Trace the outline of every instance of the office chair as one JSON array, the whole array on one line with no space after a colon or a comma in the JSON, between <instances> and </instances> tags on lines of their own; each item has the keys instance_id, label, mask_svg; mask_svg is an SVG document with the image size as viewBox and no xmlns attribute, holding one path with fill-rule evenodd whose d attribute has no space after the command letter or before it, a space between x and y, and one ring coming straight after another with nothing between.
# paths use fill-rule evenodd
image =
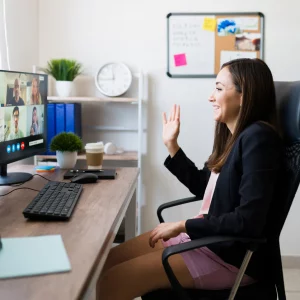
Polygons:
<instances>
[{"instance_id":1,"label":"office chair","mask_svg":"<svg viewBox=\"0 0 300 300\"><path fill-rule=\"evenodd\" d=\"M281 204L280 211L274 206L270 208L270 215L278 220L276 228L273 228L273 235L264 239L253 239L244 237L218 236L207 237L194 240L183 244L171 246L167 248L163 251L162 260L164 268L173 289L163 289L151 292L141 297L144 300L172 300L176 299L189 300L249 300L276 300L278 295L278 300L286 300L281 258L279 239L280 234L286 219L299 184L300 178L300 81L295 82L275 82L278 125L277 129L284 141L285 151L284 173L280 185L280 195L282 200ZM247 251L239 271L234 285L231 290L211 290L185 289L181 287L168 262L168 258L172 255L215 243L225 242L228 241L238 241L246 243ZM266 243L270 261L270 274L272 276L268 282L257 282L247 286L239 287L242 278L253 253L262 243ZM195 201L202 200L198 197L191 197L177 200L162 205L158 208L157 213L159 221L164 222L162 215L164 209Z\"/></svg>"}]
</instances>

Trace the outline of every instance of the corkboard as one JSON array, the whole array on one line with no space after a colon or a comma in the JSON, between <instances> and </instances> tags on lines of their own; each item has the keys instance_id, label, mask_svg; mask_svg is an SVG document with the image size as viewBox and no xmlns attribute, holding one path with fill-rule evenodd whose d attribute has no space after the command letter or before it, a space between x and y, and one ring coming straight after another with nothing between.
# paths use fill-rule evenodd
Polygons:
<instances>
[{"instance_id":1,"label":"corkboard","mask_svg":"<svg viewBox=\"0 0 300 300\"><path fill-rule=\"evenodd\" d=\"M167 52L168 56L167 71L167 75L172 78L200 78L215 77L219 71L222 63L232 59L241 57L259 58L264 59L264 15L258 12L252 13L171 13L167 15Z\"/></svg>"},{"instance_id":2,"label":"corkboard","mask_svg":"<svg viewBox=\"0 0 300 300\"><path fill-rule=\"evenodd\" d=\"M236 47L235 43L236 39L236 35L220 36L218 35L218 31L216 27L215 38L215 73L216 75L219 71L221 66L220 65L220 61L221 51L227 50L230 51L235 51L239 50ZM248 34L249 33L261 33L262 35L260 45L260 50L255 51L245 50L243 51L246 52L255 52L258 59L259 58L263 58L263 56L261 52L263 52L262 43L263 34L262 33L262 24L261 20L262 16L261 15L257 15L258 21L258 28L257 30L253 30L247 29ZM229 14L228 15L216 16L217 24L219 19L233 19L241 16ZM244 15L241 17L253 17L253 15Z\"/></svg>"}]
</instances>

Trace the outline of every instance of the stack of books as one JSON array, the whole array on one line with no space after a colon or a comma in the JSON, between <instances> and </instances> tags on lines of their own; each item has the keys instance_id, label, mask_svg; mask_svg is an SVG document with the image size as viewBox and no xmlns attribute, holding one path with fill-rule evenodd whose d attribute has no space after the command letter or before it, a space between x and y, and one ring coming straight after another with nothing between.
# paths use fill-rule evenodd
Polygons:
<instances>
[{"instance_id":1,"label":"stack of books","mask_svg":"<svg viewBox=\"0 0 300 300\"><path fill-rule=\"evenodd\" d=\"M56 168L55 166L47 166L41 165L43 166L36 166L35 168L36 172L42 173L43 172L54 172Z\"/></svg>"}]
</instances>

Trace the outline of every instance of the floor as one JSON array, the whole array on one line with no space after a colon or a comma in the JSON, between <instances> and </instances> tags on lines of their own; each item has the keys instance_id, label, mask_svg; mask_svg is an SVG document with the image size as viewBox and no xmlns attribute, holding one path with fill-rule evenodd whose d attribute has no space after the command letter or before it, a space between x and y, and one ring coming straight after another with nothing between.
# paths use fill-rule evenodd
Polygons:
<instances>
[{"instance_id":1,"label":"floor","mask_svg":"<svg viewBox=\"0 0 300 300\"><path fill-rule=\"evenodd\" d=\"M287 297L287 300L299 300L300 298L300 269L284 269L285 284Z\"/></svg>"},{"instance_id":2,"label":"floor","mask_svg":"<svg viewBox=\"0 0 300 300\"><path fill-rule=\"evenodd\" d=\"M284 269L285 284L286 290L287 300L300 300L300 269ZM134 300L141 300L141 298L137 298Z\"/></svg>"}]
</instances>

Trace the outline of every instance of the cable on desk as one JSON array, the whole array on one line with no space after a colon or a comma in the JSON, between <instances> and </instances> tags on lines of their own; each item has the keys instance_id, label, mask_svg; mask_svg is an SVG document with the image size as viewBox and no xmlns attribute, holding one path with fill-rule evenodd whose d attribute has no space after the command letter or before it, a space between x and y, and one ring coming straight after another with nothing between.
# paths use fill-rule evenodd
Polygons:
<instances>
[{"instance_id":1,"label":"cable on desk","mask_svg":"<svg viewBox=\"0 0 300 300\"><path fill-rule=\"evenodd\" d=\"M2 195L0 195L0 197L5 196L11 193L16 190L21 189L27 189L39 192L40 190L33 189L28 187L24 187L22 188L18 188L14 189L7 193ZM48 181L53 182L53 180L48 179L45 177L39 174L33 174L33 176L39 176L43 178ZM24 184L25 183L27 182L22 182L24 183L9 185L12 186L19 186Z\"/></svg>"},{"instance_id":2,"label":"cable on desk","mask_svg":"<svg viewBox=\"0 0 300 300\"><path fill-rule=\"evenodd\" d=\"M33 174L33 176L39 176L50 182L53 182L53 180L51 180L39 174Z\"/></svg>"},{"instance_id":3,"label":"cable on desk","mask_svg":"<svg viewBox=\"0 0 300 300\"><path fill-rule=\"evenodd\" d=\"M7 185L10 186L15 187L23 185L25 182L17 184Z\"/></svg>"},{"instance_id":4,"label":"cable on desk","mask_svg":"<svg viewBox=\"0 0 300 300\"><path fill-rule=\"evenodd\" d=\"M33 174L33 176L39 176L45 179L45 180L53 182L53 180L50 180L43 176L39 174ZM23 185L23 184L27 182L22 182L24 183L14 184L9 186L14 186L14 187Z\"/></svg>"},{"instance_id":5,"label":"cable on desk","mask_svg":"<svg viewBox=\"0 0 300 300\"><path fill-rule=\"evenodd\" d=\"M18 188L14 189L9 192L5 194L0 195L0 197L5 196L17 190L22 189L27 189L39 192L40 190L33 189L28 187L21 187L23 188Z\"/></svg>"}]
</instances>

